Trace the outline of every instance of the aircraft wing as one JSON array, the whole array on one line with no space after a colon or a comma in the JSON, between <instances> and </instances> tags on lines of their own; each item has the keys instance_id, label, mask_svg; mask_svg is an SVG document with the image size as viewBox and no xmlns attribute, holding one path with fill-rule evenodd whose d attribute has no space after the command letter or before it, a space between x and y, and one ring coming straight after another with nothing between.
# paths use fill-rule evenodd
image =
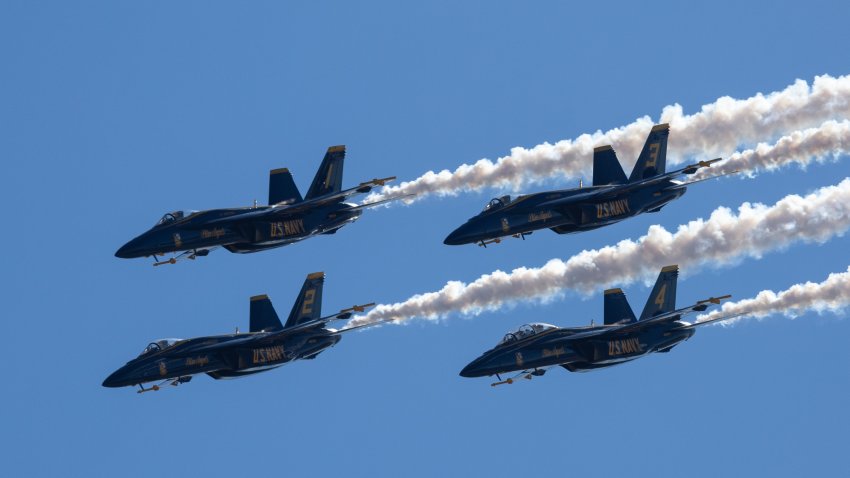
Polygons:
<instances>
[{"instance_id":1,"label":"aircraft wing","mask_svg":"<svg viewBox=\"0 0 850 478\"><path fill-rule=\"evenodd\" d=\"M350 319L354 312L362 312L366 309L375 305L375 303L368 303L370 304L355 305L350 308L342 310L334 314L298 324L293 326L282 329L273 333L276 337L282 335L286 335L305 330L325 325L329 322L337 320L345 320Z\"/></svg>"},{"instance_id":2,"label":"aircraft wing","mask_svg":"<svg viewBox=\"0 0 850 478\"><path fill-rule=\"evenodd\" d=\"M376 206L398 200L401 200L406 198L416 196L413 194L406 194L404 195L396 196L373 202L359 205L347 210L355 210L364 209Z\"/></svg>"},{"instance_id":3,"label":"aircraft wing","mask_svg":"<svg viewBox=\"0 0 850 478\"><path fill-rule=\"evenodd\" d=\"M595 188L589 191L544 202L536 206L539 207L555 207L574 203L592 199L599 199L608 196L614 196L622 192L627 185L618 185L609 187Z\"/></svg>"},{"instance_id":4,"label":"aircraft wing","mask_svg":"<svg viewBox=\"0 0 850 478\"><path fill-rule=\"evenodd\" d=\"M682 175L691 175L695 173L700 169L706 167L710 167L712 164L722 160L722 158L717 158L710 160L698 162L673 171L632 183L625 184L623 189L618 190L618 194L620 192L627 191L649 185L666 181Z\"/></svg>"},{"instance_id":5,"label":"aircraft wing","mask_svg":"<svg viewBox=\"0 0 850 478\"><path fill-rule=\"evenodd\" d=\"M718 297L713 297L699 301L690 306L674 310L673 311L657 315L650 318L629 323L613 329L612 332L619 333L627 333L649 326L669 322L673 322L680 319L684 315L695 312L701 312L707 309L710 304L718 304L723 300L731 298L731 294Z\"/></svg>"},{"instance_id":6,"label":"aircraft wing","mask_svg":"<svg viewBox=\"0 0 850 478\"><path fill-rule=\"evenodd\" d=\"M561 198L539 204L538 207L555 207L591 199L600 199L610 195L611 196L618 195L650 185L665 182L682 175L690 175L696 173L700 168L709 167L714 163L722 160L722 158L716 158L708 161L700 161L677 170L638 181L610 187L602 189L595 189L589 192ZM678 184L681 186L694 183L699 181L695 181L690 183Z\"/></svg>"},{"instance_id":7,"label":"aircraft wing","mask_svg":"<svg viewBox=\"0 0 850 478\"><path fill-rule=\"evenodd\" d=\"M374 186L382 186L391 181L396 180L395 176L383 178L377 178L361 183L355 187L340 191L336 193L293 204L287 204L275 205L267 211L270 213L282 210L289 212L299 212L303 210L330 203L338 202L356 194L364 194L370 192Z\"/></svg>"},{"instance_id":8,"label":"aircraft wing","mask_svg":"<svg viewBox=\"0 0 850 478\"><path fill-rule=\"evenodd\" d=\"M735 314L716 318L700 322L695 322L688 326L690 328L694 328L705 325L717 322L728 320L745 315L745 313L738 313L740 314Z\"/></svg>"},{"instance_id":9,"label":"aircraft wing","mask_svg":"<svg viewBox=\"0 0 850 478\"><path fill-rule=\"evenodd\" d=\"M354 312L361 312L370 307L375 306L374 302L369 304L358 305L345 309L331 315L299 324L279 330L259 334L255 333L245 334L243 336L209 345L202 345L184 350L180 355L193 355L199 353L205 353L247 344L251 342L262 342L269 339L278 338L282 335L287 335L316 327L322 326L334 320L346 320L350 318ZM348 330L364 327L360 326ZM367 324L367 326L376 324Z\"/></svg>"},{"instance_id":10,"label":"aircraft wing","mask_svg":"<svg viewBox=\"0 0 850 478\"><path fill-rule=\"evenodd\" d=\"M260 341L268 336L268 334L264 334L261 336L257 334L244 334L243 336L239 336L231 340L226 340L208 345L199 344L198 346L185 349L180 352L178 356L185 356L194 355L200 353L205 353L214 352L218 350L246 344L247 343L255 341Z\"/></svg>"},{"instance_id":11,"label":"aircraft wing","mask_svg":"<svg viewBox=\"0 0 850 478\"><path fill-rule=\"evenodd\" d=\"M204 225L213 225L219 223L231 223L257 219L282 213L296 213L326 204L338 202L352 195L369 193L374 186L382 186L386 183L397 178L396 177L378 178L363 182L357 186L333 194L295 203L286 201L269 206L257 208L243 213L209 221ZM358 208L370 207L387 202L407 197L410 195L403 195L359 206Z\"/></svg>"}]
</instances>

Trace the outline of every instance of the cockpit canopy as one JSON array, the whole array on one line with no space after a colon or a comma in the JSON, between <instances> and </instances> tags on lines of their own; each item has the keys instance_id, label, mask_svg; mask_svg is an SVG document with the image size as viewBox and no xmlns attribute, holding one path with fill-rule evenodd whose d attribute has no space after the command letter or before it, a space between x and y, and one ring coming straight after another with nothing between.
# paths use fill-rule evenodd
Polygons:
<instances>
[{"instance_id":1,"label":"cockpit canopy","mask_svg":"<svg viewBox=\"0 0 850 478\"><path fill-rule=\"evenodd\" d=\"M183 340L184 339L172 338L168 338L166 339L160 339L150 343L147 346L140 355L141 356L147 355L147 354L164 350L170 347Z\"/></svg>"},{"instance_id":2,"label":"cockpit canopy","mask_svg":"<svg viewBox=\"0 0 850 478\"><path fill-rule=\"evenodd\" d=\"M533 335L542 333L546 331L559 328L553 325L542 323L533 323L520 326L516 331L507 333L499 343L498 346L521 340Z\"/></svg>"},{"instance_id":3,"label":"cockpit canopy","mask_svg":"<svg viewBox=\"0 0 850 478\"><path fill-rule=\"evenodd\" d=\"M511 203L511 199L510 195L506 195L498 198L492 198L489 202L484 208L482 212L488 212L496 210L506 206Z\"/></svg>"},{"instance_id":4,"label":"cockpit canopy","mask_svg":"<svg viewBox=\"0 0 850 478\"><path fill-rule=\"evenodd\" d=\"M198 211L174 211L164 214L162 217L157 223L156 226L165 225L189 216Z\"/></svg>"}]
</instances>

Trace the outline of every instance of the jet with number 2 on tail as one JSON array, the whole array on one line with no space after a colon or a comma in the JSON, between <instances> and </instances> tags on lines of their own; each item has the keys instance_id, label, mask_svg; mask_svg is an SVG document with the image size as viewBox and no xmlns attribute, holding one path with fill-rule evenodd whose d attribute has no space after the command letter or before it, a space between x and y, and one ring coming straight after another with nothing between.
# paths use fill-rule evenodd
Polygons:
<instances>
[{"instance_id":1,"label":"jet with number 2 on tail","mask_svg":"<svg viewBox=\"0 0 850 478\"><path fill-rule=\"evenodd\" d=\"M560 235L586 231L609 225L645 212L658 212L667 204L685 194L687 185L702 181L682 182L674 179L680 176L693 174L721 159L702 161L671 172L666 172L666 154L669 125L661 124L653 127L631 174L627 179L611 145L594 149L593 186L543 192L520 196L513 200L508 196L492 199L483 211L452 232L443 242L448 245L458 245L476 243L481 246L500 242L503 237L511 236L523 239L536 230L548 228Z\"/></svg>"},{"instance_id":2,"label":"jet with number 2 on tail","mask_svg":"<svg viewBox=\"0 0 850 478\"><path fill-rule=\"evenodd\" d=\"M496 375L499 381L491 385L511 384L519 378L526 379L543 375L549 367L560 366L571 372L583 372L624 363L656 352L665 353L694 335L696 327L732 318L728 316L691 324L680 319L685 314L704 311L712 304L717 304L731 296L712 297L680 309L675 306L678 266L672 265L662 269L640 317L636 318L621 289L609 289L604 292L604 325L560 328L553 325L539 323L527 324L506 335L498 345L467 365L459 374L464 377L478 377ZM514 376L502 381L501 374L519 372Z\"/></svg>"},{"instance_id":3,"label":"jet with number 2 on tail","mask_svg":"<svg viewBox=\"0 0 850 478\"><path fill-rule=\"evenodd\" d=\"M222 247L233 253L251 253L287 245L316 235L336 233L341 227L358 219L364 209L405 197L394 197L358 206L343 201L351 195L369 193L374 186L382 186L396 177L373 179L346 190L341 190L345 146L335 146L329 148L306 195L303 199L287 168L270 171L268 206L219 209L200 211L177 211L165 214L154 227L122 246L114 255L120 258L154 257L154 265L172 264L181 259L191 259L208 255L211 250ZM173 258L157 261L157 257L176 252Z\"/></svg>"},{"instance_id":4,"label":"jet with number 2 on tail","mask_svg":"<svg viewBox=\"0 0 850 478\"><path fill-rule=\"evenodd\" d=\"M110 375L103 383L104 387L140 386L139 393L159 390L164 384L177 385L189 382L194 375L205 373L215 379L236 378L276 368L291 361L315 359L322 352L340 341L342 333L375 324L339 330L326 327L329 322L349 319L353 312L360 312L375 304L358 305L321 318L321 308L324 273L320 272L308 275L285 324L281 323L267 295L250 297L250 332L185 339L161 339L150 343L140 355ZM160 382L149 388L143 388L142 383Z\"/></svg>"}]
</instances>

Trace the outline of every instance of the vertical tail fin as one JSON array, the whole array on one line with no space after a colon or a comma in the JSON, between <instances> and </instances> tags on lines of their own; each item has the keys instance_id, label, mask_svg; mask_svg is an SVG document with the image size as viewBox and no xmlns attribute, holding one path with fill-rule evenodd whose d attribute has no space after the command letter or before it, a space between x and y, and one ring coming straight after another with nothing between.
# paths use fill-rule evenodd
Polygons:
<instances>
[{"instance_id":1,"label":"vertical tail fin","mask_svg":"<svg viewBox=\"0 0 850 478\"><path fill-rule=\"evenodd\" d=\"M296 300L291 311L285 326L288 327L312 320L317 319L321 317L321 311L322 293L324 278L324 272L316 272L308 275Z\"/></svg>"},{"instance_id":2,"label":"vertical tail fin","mask_svg":"<svg viewBox=\"0 0 850 478\"><path fill-rule=\"evenodd\" d=\"M302 202L302 197L295 184L291 174L287 168L281 168L279 169L271 170L269 176L269 197L268 204L272 205L283 202L292 203Z\"/></svg>"},{"instance_id":3,"label":"vertical tail fin","mask_svg":"<svg viewBox=\"0 0 850 478\"><path fill-rule=\"evenodd\" d=\"M676 293L678 272L678 265L672 265L662 268L654 287L640 316L640 320L650 318L661 313L669 312L675 310Z\"/></svg>"},{"instance_id":4,"label":"vertical tail fin","mask_svg":"<svg viewBox=\"0 0 850 478\"><path fill-rule=\"evenodd\" d=\"M326 195L335 193L341 190L345 152L345 145L329 147L305 197L307 200Z\"/></svg>"},{"instance_id":5,"label":"vertical tail fin","mask_svg":"<svg viewBox=\"0 0 850 478\"><path fill-rule=\"evenodd\" d=\"M616 289L609 289L604 292L604 324L609 325L636 322L636 318L622 290L618 288Z\"/></svg>"},{"instance_id":6,"label":"vertical tail fin","mask_svg":"<svg viewBox=\"0 0 850 478\"><path fill-rule=\"evenodd\" d=\"M278 330L283 327L276 313L270 300L267 295L258 295L250 298L250 312L249 314L250 332L254 332Z\"/></svg>"},{"instance_id":7,"label":"vertical tail fin","mask_svg":"<svg viewBox=\"0 0 850 478\"><path fill-rule=\"evenodd\" d=\"M593 159L593 186L613 184L625 184L628 180L620 164L612 147L609 145L595 148Z\"/></svg>"},{"instance_id":8,"label":"vertical tail fin","mask_svg":"<svg viewBox=\"0 0 850 478\"><path fill-rule=\"evenodd\" d=\"M669 134L669 124L665 124L654 125L649 135L629 178L630 183L666 173L666 156L667 142Z\"/></svg>"}]
</instances>

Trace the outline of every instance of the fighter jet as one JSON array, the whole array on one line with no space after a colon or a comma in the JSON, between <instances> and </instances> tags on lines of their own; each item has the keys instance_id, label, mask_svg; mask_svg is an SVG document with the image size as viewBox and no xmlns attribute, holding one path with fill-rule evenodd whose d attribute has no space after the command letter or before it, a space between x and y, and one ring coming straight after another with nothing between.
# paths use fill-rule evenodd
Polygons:
<instances>
[{"instance_id":1,"label":"fighter jet","mask_svg":"<svg viewBox=\"0 0 850 478\"><path fill-rule=\"evenodd\" d=\"M636 318L621 289L609 289L604 292L604 325L560 328L550 324L536 323L523 325L516 331L506 334L500 343L470 363L459 373L463 377L478 377L496 375L499 381L490 385L510 384L519 378L530 380L533 376L542 376L550 366L560 366L571 372L583 372L624 363L655 352L666 353L693 335L696 327L732 318L727 316L696 323L685 322L680 319L685 314L704 311L712 304L717 304L732 296L728 295L701 300L690 306L676 309L675 302L678 271L678 265L663 267L640 317ZM520 372L514 376L503 380L501 374Z\"/></svg>"},{"instance_id":2,"label":"fighter jet","mask_svg":"<svg viewBox=\"0 0 850 478\"><path fill-rule=\"evenodd\" d=\"M321 309L324 272L316 272L308 275L285 324L282 324L268 296L260 295L250 298L250 332L184 339L160 339L149 343L138 357L131 360L104 380L103 387L140 386L138 393L159 390L165 384L176 386L190 381L194 375L205 373L215 379L236 378L276 368L291 361L315 359L322 352L340 341L342 333L372 325L356 326L341 331L326 327L329 322L349 319L353 312L360 312L375 304L356 305L328 316L321 317ZM141 385L149 382L159 382L148 389Z\"/></svg>"},{"instance_id":3,"label":"fighter jet","mask_svg":"<svg viewBox=\"0 0 850 478\"><path fill-rule=\"evenodd\" d=\"M687 185L700 181L684 182L675 180L678 176L695 174L700 168L709 166L721 158L699 162L671 172L666 172L666 153L669 130L668 123L653 126L629 179L625 174L611 145L594 149L593 186L543 192L520 196L512 200L510 195L492 199L479 214L473 217L446 237L444 244L451 245L475 243L481 246L500 242L503 237L510 236L522 238L536 230L548 228L560 235L591 230L646 212L658 212L667 204L685 193Z\"/></svg>"},{"instance_id":4,"label":"fighter jet","mask_svg":"<svg viewBox=\"0 0 850 478\"><path fill-rule=\"evenodd\" d=\"M208 255L211 250L221 246L233 253L250 253L283 246L321 234L334 234L343 226L358 219L364 209L402 198L401 196L361 205L343 202L350 196L369 192L375 186L381 186L396 177L373 179L346 190L341 190L345 146L329 147L305 197L301 196L289 170L285 168L270 171L268 206L260 206L199 211L176 211L165 214L151 229L125 244L114 254L120 258L154 257L154 265L172 264L182 259L192 259ZM157 260L157 256L162 256L169 253L180 253L166 260Z\"/></svg>"}]
</instances>

